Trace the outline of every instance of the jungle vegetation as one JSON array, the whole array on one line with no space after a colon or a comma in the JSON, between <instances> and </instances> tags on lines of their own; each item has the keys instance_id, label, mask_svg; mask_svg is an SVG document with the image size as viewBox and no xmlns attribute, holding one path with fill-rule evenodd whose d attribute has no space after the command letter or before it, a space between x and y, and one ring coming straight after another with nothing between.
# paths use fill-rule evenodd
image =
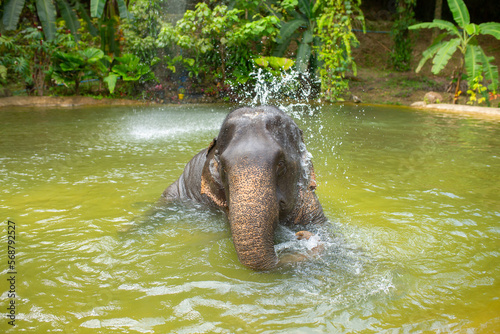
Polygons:
<instances>
[{"instance_id":1,"label":"jungle vegetation","mask_svg":"<svg viewBox=\"0 0 500 334\"><path fill-rule=\"evenodd\" d=\"M266 1L222 0L190 1L190 9L180 12L171 10L168 0L0 0L0 86L11 87L29 95L87 95L154 99L163 101L176 100L180 93L228 100L237 98L240 90L249 90L255 83L255 72L261 70L275 77L285 71L297 71L312 88L312 94L331 101L342 100L349 88L347 77L355 76L357 68L351 52L359 43L353 31L364 32L365 26L361 0L270 0ZM464 54L466 80L480 90L481 94L496 93L498 86L498 69L491 65L490 59L478 46L473 36L480 33L499 34L498 23L472 24L466 19L456 20L457 10L464 15L467 9L462 0L447 0L458 25L444 24L443 20L415 25L415 0L396 0L393 12L394 23L392 32L394 47L389 56L396 71L409 71L412 46L411 29L436 27L445 31L424 55L423 61L443 55L444 51L437 52L438 47L454 44L455 49L447 47L446 55L451 56L457 47ZM458 33L458 37L449 41L445 37ZM441 62L440 69L446 64L446 57ZM437 0L436 5L442 6L442 0Z\"/></svg>"}]
</instances>

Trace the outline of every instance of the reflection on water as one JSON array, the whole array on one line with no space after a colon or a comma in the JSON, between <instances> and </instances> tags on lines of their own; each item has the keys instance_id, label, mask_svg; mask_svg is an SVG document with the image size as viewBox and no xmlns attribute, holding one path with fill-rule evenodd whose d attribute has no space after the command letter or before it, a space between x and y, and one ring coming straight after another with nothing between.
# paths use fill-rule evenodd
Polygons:
<instances>
[{"instance_id":1,"label":"reflection on water","mask_svg":"<svg viewBox=\"0 0 500 334\"><path fill-rule=\"evenodd\" d=\"M332 106L311 112L298 105L286 109L300 124L313 159L319 185L317 192L331 224L317 229L317 241L297 241L292 230L282 227L277 230L276 249L283 256L290 253L306 253L319 242L325 247L321 255L305 262L285 265L271 272L257 272L244 268L238 261L224 215L196 206L169 206L128 233L120 232L129 222L147 212L166 186L177 178L186 162L212 140L230 107L223 105L55 110L4 110L0 112L2 139L0 146L2 196L0 202L2 220L13 219L18 226L18 281L17 285L18 325L13 329L3 319L0 328L4 331L88 333L129 332L148 333L309 333L388 332L495 332L500 330L499 270L499 195L500 139L498 123L391 108ZM7 281L2 278L0 306L4 311L8 302ZM1 234L0 240L5 246L6 234ZM8 269L1 268L3 278Z\"/></svg>"}]
</instances>

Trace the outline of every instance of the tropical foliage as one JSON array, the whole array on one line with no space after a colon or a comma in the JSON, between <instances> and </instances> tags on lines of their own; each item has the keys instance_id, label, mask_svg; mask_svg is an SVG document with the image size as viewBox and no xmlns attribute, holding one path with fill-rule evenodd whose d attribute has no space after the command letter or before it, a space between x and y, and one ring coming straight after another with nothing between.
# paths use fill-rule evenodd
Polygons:
<instances>
[{"instance_id":1,"label":"tropical foliage","mask_svg":"<svg viewBox=\"0 0 500 334\"><path fill-rule=\"evenodd\" d=\"M391 29L391 34L394 42L394 46L391 55L391 61L393 68L399 71L408 71L410 68L410 64L413 47L413 42L409 33L409 26L415 23L414 14L414 8L416 4L416 0L399 0L398 3L396 17L395 21Z\"/></svg>"},{"instance_id":2,"label":"tropical foliage","mask_svg":"<svg viewBox=\"0 0 500 334\"><path fill-rule=\"evenodd\" d=\"M349 88L347 77L357 73L352 51L359 42L352 30L364 28L364 16L360 9L361 0L241 0L199 1L195 7L174 20L163 0L33 0L0 0L0 85L23 85L28 94L70 93L75 94L95 93L102 94L139 95L164 98L180 91L208 96L235 97L239 92L252 91L256 82L256 72L276 77L285 76L296 70L301 86L306 81L312 95L320 92L327 100L341 100ZM498 69L480 46L476 37L483 34L488 34L500 40L500 23L472 24L464 0L447 0L455 22L440 20L412 25L416 0L397 0L396 20L392 30L394 48L390 58L396 70L407 70L410 64L411 44L409 29L436 28L444 30L423 54L417 70L421 70L427 60L432 60L432 72L438 74L458 50L462 61L457 78L456 98L459 94L459 81L463 75L469 84L470 103L483 103L488 96L497 96L499 76ZM82 85L83 81L95 84Z\"/></svg>"},{"instance_id":3,"label":"tropical foliage","mask_svg":"<svg viewBox=\"0 0 500 334\"><path fill-rule=\"evenodd\" d=\"M105 57L103 51L94 47L90 47L82 50L76 50L68 52L63 52L59 51L54 54L55 59L52 70L52 77L56 83L68 86L74 85L74 95L79 95L80 82L86 79L88 80L97 77L102 78L102 74L106 71L106 67L102 61Z\"/></svg>"},{"instance_id":4,"label":"tropical foliage","mask_svg":"<svg viewBox=\"0 0 500 334\"><path fill-rule=\"evenodd\" d=\"M118 79L120 78L126 82L130 82L129 87L129 93L132 93L135 87L135 83L141 80L145 81L156 80L154 74L151 70L149 65L140 63L140 59L138 56L131 54L125 54L121 57L115 58L116 64L112 68L112 70L104 80L108 85L110 92L113 93Z\"/></svg>"},{"instance_id":5,"label":"tropical foliage","mask_svg":"<svg viewBox=\"0 0 500 334\"><path fill-rule=\"evenodd\" d=\"M44 33L46 39L49 40L56 38L56 21L57 13L59 13L66 23L68 29L75 35L80 27L78 19L73 6L65 0L38 0L35 1L36 13ZM14 30L18 27L19 19L24 8L30 6L30 2L26 2L25 0L7 0L4 8L2 20L5 30Z\"/></svg>"},{"instance_id":6,"label":"tropical foliage","mask_svg":"<svg viewBox=\"0 0 500 334\"><path fill-rule=\"evenodd\" d=\"M70 88L73 93L81 94L81 81L95 80L99 82L99 90L103 82L113 95L118 85L126 86L128 94L133 93L138 84L145 84L146 90L156 78L161 81L160 85L153 83L155 91L168 89L177 91L181 87L194 91L213 91L212 86L220 93L227 91L229 86L248 90L255 80L252 74L258 67L278 77L281 71L290 71L292 66L311 82L318 82L315 78L321 77L323 90L331 99L338 99L348 86L344 75L349 71L357 72L350 50L357 42L352 30L354 20L362 18L358 0L279 0L263 2L258 1L229 0L216 3L199 2L194 9L186 11L183 17L174 24L167 23L161 1L134 0L130 6L127 0L92 0L86 3L75 0L38 0L34 3L23 0L6 0L0 4L4 27L9 31L17 30L22 32L0 38L0 51L5 51L5 56L0 61L0 82L6 83L9 73L20 75L29 91L44 94L56 85Z\"/></svg>"},{"instance_id":7,"label":"tropical foliage","mask_svg":"<svg viewBox=\"0 0 500 334\"><path fill-rule=\"evenodd\" d=\"M158 1L135 1L129 6L130 16L129 18L122 20L120 27L124 37L123 46L127 51L136 55L144 62L150 63L161 51L164 46L158 38L162 24L163 24L161 14L162 10Z\"/></svg>"},{"instance_id":8,"label":"tropical foliage","mask_svg":"<svg viewBox=\"0 0 500 334\"><path fill-rule=\"evenodd\" d=\"M200 74L213 72L214 76L224 84L230 70L230 80L245 80L252 69L251 64L248 60L254 57L255 52L253 47L262 42L261 37L266 36L269 42L274 42L278 33L278 26L279 20L274 16L254 17L252 21L243 19L244 11L237 9L231 9L223 5L216 6L212 11L206 3L198 3L194 11L187 11L182 19L178 21L173 31L172 41L190 55L194 60L193 66L189 72L190 76L200 79Z\"/></svg>"},{"instance_id":9,"label":"tropical foliage","mask_svg":"<svg viewBox=\"0 0 500 334\"><path fill-rule=\"evenodd\" d=\"M316 33L317 21L321 13L320 9L321 1L305 0L298 0L297 5L298 8L292 7L288 10L293 18L291 20L282 23L280 31L279 46L275 52L276 56L283 56L293 40L295 40L298 46L295 63L297 69L301 72L314 72L317 67L317 52L320 46L321 42L319 37Z\"/></svg>"},{"instance_id":10,"label":"tropical foliage","mask_svg":"<svg viewBox=\"0 0 500 334\"><path fill-rule=\"evenodd\" d=\"M24 0L6 0L3 10L2 21L5 31L17 30L23 15L36 26L40 25L45 40L52 40L56 38L57 22L59 20L64 23L66 27L74 36L77 41L79 38L79 29L82 27L81 20L83 20L89 33L95 36L99 35L101 43L101 49L106 52L119 53L116 36L117 32L116 28L119 24L120 19L130 19L131 15L128 10L126 0L91 0L89 9L88 3L75 0L37 0L33 2Z\"/></svg>"},{"instance_id":11,"label":"tropical foliage","mask_svg":"<svg viewBox=\"0 0 500 334\"><path fill-rule=\"evenodd\" d=\"M483 34L488 34L500 40L500 23L483 23L478 25L470 22L470 18L468 10L463 0L448 0L448 4L456 24L448 21L435 19L433 22L416 24L409 27L409 29L436 28L444 30L445 32L436 37L431 46L423 52L421 60L416 70L418 73L427 61L432 58L432 73L437 74L445 68L453 54L458 50L461 55L461 63L456 84L454 101L456 102L460 93L460 80L464 70L470 87L474 86L474 80L481 75L489 83L488 88L493 91L498 90L499 79L498 68L493 63L494 58L486 55L483 49L479 45L476 36Z\"/></svg>"},{"instance_id":12,"label":"tropical foliage","mask_svg":"<svg viewBox=\"0 0 500 334\"><path fill-rule=\"evenodd\" d=\"M50 76L52 61L52 55L59 50L68 50L76 45L75 41L71 34L65 29L61 27L57 28L54 40L45 40L42 27L29 27L12 36L0 36L0 51L3 57L0 58L0 64L5 68L4 71L10 77L18 77L25 87L28 94L33 94L44 95L47 87L50 82Z\"/></svg>"},{"instance_id":13,"label":"tropical foliage","mask_svg":"<svg viewBox=\"0 0 500 334\"><path fill-rule=\"evenodd\" d=\"M317 33L322 43L319 53L319 58L323 63L319 71L321 79L321 85L324 96L329 100L338 100L342 99L342 95L348 88L348 83L345 79L346 74L351 70L355 76L357 69L352 54L352 47L356 46L359 42L353 32L353 26L356 21L364 28L364 17L360 9L361 0L319 0L322 10L322 14L318 22Z\"/></svg>"}]
</instances>

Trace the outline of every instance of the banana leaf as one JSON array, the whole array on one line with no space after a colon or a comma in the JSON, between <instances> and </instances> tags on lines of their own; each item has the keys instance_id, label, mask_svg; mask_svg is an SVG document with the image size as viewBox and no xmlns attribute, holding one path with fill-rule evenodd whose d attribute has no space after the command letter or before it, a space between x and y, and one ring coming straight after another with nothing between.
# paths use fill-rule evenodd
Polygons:
<instances>
[{"instance_id":1,"label":"banana leaf","mask_svg":"<svg viewBox=\"0 0 500 334\"><path fill-rule=\"evenodd\" d=\"M78 39L78 29L80 29L80 24L78 20L78 18L75 11L71 5L65 0L57 0L57 4L62 16L67 26L77 41Z\"/></svg>"},{"instance_id":2,"label":"banana leaf","mask_svg":"<svg viewBox=\"0 0 500 334\"><path fill-rule=\"evenodd\" d=\"M75 10L76 10L79 15L86 23L89 31L92 36L97 36L99 32L92 22L91 18L89 16L85 7L79 2L75 2L74 5Z\"/></svg>"},{"instance_id":3,"label":"banana leaf","mask_svg":"<svg viewBox=\"0 0 500 334\"><path fill-rule=\"evenodd\" d=\"M439 49L433 59L433 63L432 72L434 74L438 74L447 64L452 55L454 54L458 47L461 41L458 37L449 41L445 42L443 46Z\"/></svg>"},{"instance_id":4,"label":"banana leaf","mask_svg":"<svg viewBox=\"0 0 500 334\"><path fill-rule=\"evenodd\" d=\"M301 72L305 72L307 71L307 67L309 63L309 59L311 55L311 47L309 44L302 42L299 46L296 57L296 65L297 69Z\"/></svg>"},{"instance_id":5,"label":"banana leaf","mask_svg":"<svg viewBox=\"0 0 500 334\"><path fill-rule=\"evenodd\" d=\"M38 16L40 19L46 39L51 40L55 38L56 28L56 9L54 3L50 0L36 0L36 4Z\"/></svg>"},{"instance_id":6,"label":"banana leaf","mask_svg":"<svg viewBox=\"0 0 500 334\"><path fill-rule=\"evenodd\" d=\"M297 19L284 23L280 30L280 37L284 40L285 40L291 37L299 27L303 26L307 26L307 24L308 24L306 20L301 18L297 18Z\"/></svg>"},{"instance_id":7,"label":"banana leaf","mask_svg":"<svg viewBox=\"0 0 500 334\"><path fill-rule=\"evenodd\" d=\"M468 76L469 82L469 86L473 85L472 84L472 80L482 73L482 69L481 60L480 50L479 52L480 47L476 45L469 45L466 50L465 55L465 68Z\"/></svg>"},{"instance_id":8,"label":"banana leaf","mask_svg":"<svg viewBox=\"0 0 500 334\"><path fill-rule=\"evenodd\" d=\"M483 23L479 25L480 29L480 32L483 34L488 34L493 36L497 39L500 39L500 23L493 22L489 22L487 23Z\"/></svg>"},{"instance_id":9,"label":"banana leaf","mask_svg":"<svg viewBox=\"0 0 500 334\"><path fill-rule=\"evenodd\" d=\"M491 83L488 87L488 89L495 91L498 89L499 77L498 67L493 64L494 57L488 57L484 52L482 48L478 47L477 48L481 60L483 69L484 77L487 81L491 81Z\"/></svg>"},{"instance_id":10,"label":"banana leaf","mask_svg":"<svg viewBox=\"0 0 500 334\"><path fill-rule=\"evenodd\" d=\"M435 38L432 45L422 53L422 58L417 67L416 72L418 73L424 65L428 59L432 58L439 50L440 48L444 46L447 42L442 42L443 38L444 38L448 35L446 34L441 34Z\"/></svg>"},{"instance_id":11,"label":"banana leaf","mask_svg":"<svg viewBox=\"0 0 500 334\"><path fill-rule=\"evenodd\" d=\"M123 0L117 0L118 7L119 11L120 18L125 19L132 19L132 15L128 10L126 2Z\"/></svg>"},{"instance_id":12,"label":"banana leaf","mask_svg":"<svg viewBox=\"0 0 500 334\"><path fill-rule=\"evenodd\" d=\"M15 30L17 26L20 16L25 4L25 0L11 0L4 6L3 19L3 24L6 30Z\"/></svg>"},{"instance_id":13,"label":"banana leaf","mask_svg":"<svg viewBox=\"0 0 500 334\"><path fill-rule=\"evenodd\" d=\"M311 18L311 5L310 0L298 0L298 4L299 8L306 18Z\"/></svg>"},{"instance_id":14,"label":"banana leaf","mask_svg":"<svg viewBox=\"0 0 500 334\"><path fill-rule=\"evenodd\" d=\"M480 33L480 27L477 25L473 23L467 24L464 28L468 35L476 35Z\"/></svg>"},{"instance_id":15,"label":"banana leaf","mask_svg":"<svg viewBox=\"0 0 500 334\"><path fill-rule=\"evenodd\" d=\"M459 27L463 28L470 23L470 18L468 10L463 0L448 0L448 4L451 11L454 19L456 23L457 23Z\"/></svg>"},{"instance_id":16,"label":"banana leaf","mask_svg":"<svg viewBox=\"0 0 500 334\"><path fill-rule=\"evenodd\" d=\"M91 0L90 7L90 9L91 17L95 17L99 18L102 16L105 4L106 4L106 0Z\"/></svg>"},{"instance_id":17,"label":"banana leaf","mask_svg":"<svg viewBox=\"0 0 500 334\"><path fill-rule=\"evenodd\" d=\"M408 29L412 30L424 28L436 28L446 30L460 36L460 34L457 27L452 23L447 21L435 19L433 22L426 22L413 25L409 26Z\"/></svg>"}]
</instances>

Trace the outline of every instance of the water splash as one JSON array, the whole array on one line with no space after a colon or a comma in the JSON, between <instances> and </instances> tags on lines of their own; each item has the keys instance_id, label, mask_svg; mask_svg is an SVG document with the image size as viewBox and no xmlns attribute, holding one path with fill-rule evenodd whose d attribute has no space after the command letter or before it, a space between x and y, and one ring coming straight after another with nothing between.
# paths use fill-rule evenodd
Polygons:
<instances>
[{"instance_id":1,"label":"water splash","mask_svg":"<svg viewBox=\"0 0 500 334\"><path fill-rule=\"evenodd\" d=\"M191 136L198 136L203 133L209 136L219 129L221 121L225 117L225 113L209 113L201 112L196 108L184 108L168 114L164 113L164 108L156 108L148 112L138 112L123 118L123 126L121 127L125 133L123 134L127 140L131 137L135 140L144 141L148 141L185 138Z\"/></svg>"},{"instance_id":2,"label":"water splash","mask_svg":"<svg viewBox=\"0 0 500 334\"><path fill-rule=\"evenodd\" d=\"M308 136L307 141L316 141L325 142L324 137L321 131L323 127L321 124L311 124L321 122L321 119L311 116L318 115L322 107L322 101L319 95L318 88L320 85L319 79L307 72L300 72L294 69L286 71L282 71L278 74L274 74L259 67L250 74L255 84L252 90L237 89L242 92L240 96L239 104L255 107L261 105L273 105L279 108L301 123ZM302 162L304 172L309 173L309 167L312 156L305 147L301 147L302 153L305 153L306 159ZM316 128L320 130L313 133L306 129Z\"/></svg>"},{"instance_id":3,"label":"water splash","mask_svg":"<svg viewBox=\"0 0 500 334\"><path fill-rule=\"evenodd\" d=\"M258 68L250 74L255 83L253 90L244 90L241 96L240 104L244 104L255 107L261 105L275 105L281 109L299 119L304 112L311 115L320 108L321 100L318 96L317 86L320 82L307 72L305 73L294 70L282 71L277 76L268 71Z\"/></svg>"}]
</instances>

